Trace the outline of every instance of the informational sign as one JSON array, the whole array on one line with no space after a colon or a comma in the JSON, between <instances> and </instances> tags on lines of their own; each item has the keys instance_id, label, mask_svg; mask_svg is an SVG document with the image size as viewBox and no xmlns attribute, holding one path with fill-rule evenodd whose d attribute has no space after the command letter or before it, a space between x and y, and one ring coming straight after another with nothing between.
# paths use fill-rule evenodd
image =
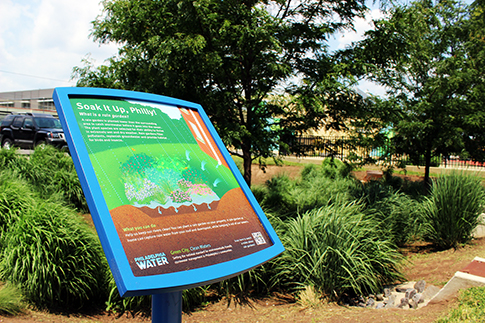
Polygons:
<instances>
[{"instance_id":1,"label":"informational sign","mask_svg":"<svg viewBox=\"0 0 485 323\"><path fill-rule=\"evenodd\" d=\"M87 88L56 88L53 97L68 143L96 228L121 295L128 296L180 290L210 283L234 276L257 266L280 254L284 248L259 206L200 105L162 96L128 91Z\"/></svg>"}]
</instances>

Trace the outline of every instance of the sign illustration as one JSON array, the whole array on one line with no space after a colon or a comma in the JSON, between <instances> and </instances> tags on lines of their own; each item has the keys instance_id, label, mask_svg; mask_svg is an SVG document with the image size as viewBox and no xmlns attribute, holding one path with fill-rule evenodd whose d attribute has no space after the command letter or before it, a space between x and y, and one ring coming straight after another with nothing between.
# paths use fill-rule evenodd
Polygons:
<instances>
[{"instance_id":1,"label":"sign illustration","mask_svg":"<svg viewBox=\"0 0 485 323\"><path fill-rule=\"evenodd\" d=\"M201 107L193 103L155 95L126 91L85 88L57 88L54 93L54 99L96 228L122 296L146 294L168 290L178 290L208 283L230 277L250 269L270 259L283 251L281 243L251 193Z\"/></svg>"}]
</instances>

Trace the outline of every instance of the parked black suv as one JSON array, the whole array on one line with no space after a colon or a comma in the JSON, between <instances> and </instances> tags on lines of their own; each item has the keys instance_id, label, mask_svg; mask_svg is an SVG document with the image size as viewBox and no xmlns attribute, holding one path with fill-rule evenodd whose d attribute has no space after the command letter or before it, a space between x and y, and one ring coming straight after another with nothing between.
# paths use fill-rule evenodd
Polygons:
<instances>
[{"instance_id":1,"label":"parked black suv","mask_svg":"<svg viewBox=\"0 0 485 323\"><path fill-rule=\"evenodd\" d=\"M9 149L12 145L27 149L32 149L37 146L43 144L49 144L57 147L63 149L67 148L67 144L64 135L60 121L51 115L45 114L37 114L27 113L25 114L12 114L5 117L1 123L0 128L0 139L1 147Z\"/></svg>"}]
</instances>

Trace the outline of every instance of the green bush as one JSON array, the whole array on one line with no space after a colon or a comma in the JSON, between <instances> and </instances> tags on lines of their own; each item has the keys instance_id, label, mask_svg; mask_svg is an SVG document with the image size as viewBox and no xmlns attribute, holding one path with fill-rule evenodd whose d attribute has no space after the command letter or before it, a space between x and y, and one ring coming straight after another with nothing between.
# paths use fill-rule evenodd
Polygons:
<instances>
[{"instance_id":1,"label":"green bush","mask_svg":"<svg viewBox=\"0 0 485 323\"><path fill-rule=\"evenodd\" d=\"M15 177L21 178L30 183L32 189L45 198L49 198L53 195L57 195L57 198L61 197L64 202L82 212L89 212L88 207L71 157L68 154L48 145L43 147L37 147L29 157L17 154L15 149L10 150L0 149L0 169L5 170L9 170L15 173Z\"/></svg>"},{"instance_id":2,"label":"green bush","mask_svg":"<svg viewBox=\"0 0 485 323\"><path fill-rule=\"evenodd\" d=\"M3 281L8 281L19 285L27 299L38 307L71 309L75 309L96 304L106 296L107 286L106 277L107 265L99 241L90 227L73 211L61 205L48 201L42 202L38 199L32 206L24 210L22 216L17 219L2 236L1 240L3 249L0 254L0 276Z\"/></svg>"},{"instance_id":3,"label":"green bush","mask_svg":"<svg viewBox=\"0 0 485 323\"><path fill-rule=\"evenodd\" d=\"M414 199L400 191L395 189L385 181L371 181L361 186L360 190L356 190L357 194L353 193L365 204L365 213L369 216L379 221L382 229L390 240L397 245L401 246L410 241L417 239L419 234L421 219L420 203Z\"/></svg>"},{"instance_id":4,"label":"green bush","mask_svg":"<svg viewBox=\"0 0 485 323\"><path fill-rule=\"evenodd\" d=\"M342 162L341 160L334 158L325 158L322 162L322 171L325 177L333 178L342 177L344 178L349 177L352 170L352 166L350 164Z\"/></svg>"},{"instance_id":5,"label":"green bush","mask_svg":"<svg viewBox=\"0 0 485 323\"><path fill-rule=\"evenodd\" d=\"M27 182L18 178L17 173L10 171L0 171L0 236L11 226L21 218L24 213L34 205L35 201L35 194L30 189Z\"/></svg>"},{"instance_id":6,"label":"green bush","mask_svg":"<svg viewBox=\"0 0 485 323\"><path fill-rule=\"evenodd\" d=\"M23 297L19 289L10 284L2 286L0 290L0 313L4 315L15 315L23 312L26 306L23 301Z\"/></svg>"},{"instance_id":7,"label":"green bush","mask_svg":"<svg viewBox=\"0 0 485 323\"><path fill-rule=\"evenodd\" d=\"M294 180L285 175L278 175L267 181L265 185L265 189L259 188L254 190L255 194L263 209L274 214L283 219L288 218L292 218L307 211L335 203L346 203L353 200L352 192L360 185L357 181L350 177L327 177L321 166L306 166L302 172L302 178Z\"/></svg>"},{"instance_id":8,"label":"green bush","mask_svg":"<svg viewBox=\"0 0 485 323\"><path fill-rule=\"evenodd\" d=\"M451 247L456 248L461 244L469 242L472 238L472 233L480 221L479 217L484 209L483 205L485 196L485 190L481 183L480 177L455 172L449 175L439 177L432 184L430 195L423 203L423 236L424 240L431 242L440 248L446 249Z\"/></svg>"},{"instance_id":9,"label":"green bush","mask_svg":"<svg viewBox=\"0 0 485 323\"><path fill-rule=\"evenodd\" d=\"M229 304L233 301L239 304L243 304L248 303L248 300L252 297L263 297L269 295L274 286L272 284L274 275L272 263L259 266L250 271L237 276L212 285L209 288L216 291L220 298L224 297L228 300Z\"/></svg>"},{"instance_id":10,"label":"green bush","mask_svg":"<svg viewBox=\"0 0 485 323\"><path fill-rule=\"evenodd\" d=\"M281 238L286 250L277 261L275 272L275 278L278 283L296 287L301 286L311 285L330 298L338 298L345 294L359 295L378 292L384 285L402 278L399 272L398 267L402 257L394 248L394 244L383 235L379 222L365 216L362 211L362 206L356 203L335 204L311 211L287 221Z\"/></svg>"}]
</instances>

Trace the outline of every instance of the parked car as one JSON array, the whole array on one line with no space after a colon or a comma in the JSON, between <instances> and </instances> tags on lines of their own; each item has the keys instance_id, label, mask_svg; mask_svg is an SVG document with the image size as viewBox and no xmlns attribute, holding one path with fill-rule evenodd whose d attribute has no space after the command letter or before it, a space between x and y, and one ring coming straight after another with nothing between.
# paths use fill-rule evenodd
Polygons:
<instances>
[{"instance_id":1,"label":"parked car","mask_svg":"<svg viewBox=\"0 0 485 323\"><path fill-rule=\"evenodd\" d=\"M15 146L26 149L32 149L39 145L49 144L57 147L61 149L67 149L67 144L60 121L52 115L44 114L39 114L28 113L24 114L15 114L7 115L2 121L0 125L0 139L1 147L8 149L13 146Z\"/></svg>"}]
</instances>

